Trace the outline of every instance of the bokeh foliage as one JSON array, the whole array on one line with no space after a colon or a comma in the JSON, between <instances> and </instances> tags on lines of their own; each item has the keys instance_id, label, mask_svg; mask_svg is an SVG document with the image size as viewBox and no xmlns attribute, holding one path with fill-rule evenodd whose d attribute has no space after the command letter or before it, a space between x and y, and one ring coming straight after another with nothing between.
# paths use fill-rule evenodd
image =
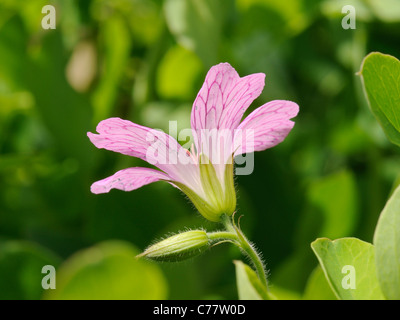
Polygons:
<instances>
[{"instance_id":1,"label":"bokeh foliage","mask_svg":"<svg viewBox=\"0 0 400 320\"><path fill-rule=\"evenodd\" d=\"M238 205L242 228L264 254L275 296L285 298L304 298L332 297L323 278L309 244L317 238L355 237L371 242L378 217L399 175L399 150L389 142L369 108L357 74L366 53L380 51L400 58L400 3L395 0L296 0L284 1L262 0L53 0L3 0L0 4L0 299L89 298L93 287L105 292L95 291L94 298L110 298L109 292L121 292L114 298L163 299L237 298L234 260L241 258L240 253L227 245L217 246L202 256L184 263L144 266L130 257L164 235L193 227L216 228L201 217L179 191L165 183L159 182L129 193L114 190L108 194L94 196L89 190L91 183L129 166L146 165L142 161L95 148L85 135L103 118L116 116L168 132L168 120L178 120L178 130L189 127L191 106L207 71L213 65L227 60L242 75L258 72L266 73L266 87L249 111L271 99L285 99L297 102L301 108L294 129L282 144L272 149L255 154L255 169L252 175L237 177ZM46 264L55 265L60 282L57 291L44 293L41 287L41 267ZM41 29L42 6L53 3L57 13L57 27L54 31ZM357 23L355 30L344 30L341 25L343 5L356 7ZM97 274L95 280L84 274Z\"/></svg>"}]
</instances>

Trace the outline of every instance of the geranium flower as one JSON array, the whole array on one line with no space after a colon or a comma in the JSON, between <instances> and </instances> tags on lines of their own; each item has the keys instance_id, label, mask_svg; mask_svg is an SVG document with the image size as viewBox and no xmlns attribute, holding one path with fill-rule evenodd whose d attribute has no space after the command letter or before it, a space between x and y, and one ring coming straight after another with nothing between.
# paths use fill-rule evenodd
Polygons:
<instances>
[{"instance_id":1,"label":"geranium flower","mask_svg":"<svg viewBox=\"0 0 400 320\"><path fill-rule=\"evenodd\" d=\"M297 115L299 108L293 101L275 100L267 103L256 109L241 121L245 112L250 105L262 92L265 82L265 75L261 73L252 74L241 78L235 70L227 63L221 63L210 69L192 107L191 118L191 126L194 145L187 149L179 144L176 139L165 133L118 118L111 118L101 121L96 129L99 134L88 133L91 142L97 147L139 158L157 167L160 170L143 167L134 167L121 170L109 177L94 183L91 187L91 191L96 194L109 192L113 188L128 191L134 190L150 183L162 180L170 183L185 193L204 217L212 221L219 221L221 214L231 215L236 209L236 197L233 180L233 157L243 154L268 149L282 142L294 126L294 122L289 120Z\"/></svg>"}]
</instances>

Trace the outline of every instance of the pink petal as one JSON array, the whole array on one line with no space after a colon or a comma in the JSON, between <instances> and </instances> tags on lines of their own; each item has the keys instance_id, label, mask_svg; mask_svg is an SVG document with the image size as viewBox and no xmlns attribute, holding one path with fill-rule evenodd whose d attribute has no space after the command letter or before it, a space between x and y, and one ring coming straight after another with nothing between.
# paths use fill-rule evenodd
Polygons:
<instances>
[{"instance_id":1,"label":"pink petal","mask_svg":"<svg viewBox=\"0 0 400 320\"><path fill-rule=\"evenodd\" d=\"M100 134L87 133L87 135L93 144L97 147L139 158L148 162L167 172L170 165L177 165L182 156L189 162L190 158L185 149L181 147L175 139L167 134L157 130L135 124L127 120L123 120L119 118L110 118L100 122L96 129Z\"/></svg>"},{"instance_id":2,"label":"pink petal","mask_svg":"<svg viewBox=\"0 0 400 320\"><path fill-rule=\"evenodd\" d=\"M117 189L125 191L131 191L139 188L150 183L155 182L161 180L170 180L169 176L164 173L160 171L149 168L138 167L134 167L121 170L117 172L113 175L109 177L102 180L96 182L92 184L91 188L91 192L95 194L106 193L113 189Z\"/></svg>"},{"instance_id":3,"label":"pink petal","mask_svg":"<svg viewBox=\"0 0 400 320\"><path fill-rule=\"evenodd\" d=\"M244 113L249 106L261 93L265 83L265 75L261 73L254 74L241 78L235 70L227 63L221 63L211 68L207 74L205 81L196 98L193 105L191 117L191 123L194 139L198 152L208 147L201 137L200 130L225 129L233 130L238 126Z\"/></svg>"},{"instance_id":4,"label":"pink petal","mask_svg":"<svg viewBox=\"0 0 400 320\"><path fill-rule=\"evenodd\" d=\"M100 122L96 129L99 134L88 133L88 136L93 144L98 148L102 148L127 155L139 158L151 163L154 159L151 158L151 153L148 152L150 147L154 144L157 139L160 139L163 144L170 144L168 149L174 149L176 152L178 148L178 144L175 139L166 134L147 127L138 125L127 120L123 120L119 118L110 118Z\"/></svg>"},{"instance_id":5,"label":"pink petal","mask_svg":"<svg viewBox=\"0 0 400 320\"><path fill-rule=\"evenodd\" d=\"M299 108L297 104L290 101L280 100L276 100L267 103L253 111L251 114L244 119L235 132L235 143L236 155L257 151L261 151L272 147L282 142L294 126L294 122L289 120L297 115Z\"/></svg>"},{"instance_id":6,"label":"pink petal","mask_svg":"<svg viewBox=\"0 0 400 320\"><path fill-rule=\"evenodd\" d=\"M153 129L136 124L129 121L118 118L110 118L100 122L96 129L99 134L87 133L88 137L96 147L105 149L142 159L164 171L172 180L181 182L198 192L202 191L200 182L198 168L195 164L192 157L188 151L184 148L171 136L158 130Z\"/></svg>"}]
</instances>

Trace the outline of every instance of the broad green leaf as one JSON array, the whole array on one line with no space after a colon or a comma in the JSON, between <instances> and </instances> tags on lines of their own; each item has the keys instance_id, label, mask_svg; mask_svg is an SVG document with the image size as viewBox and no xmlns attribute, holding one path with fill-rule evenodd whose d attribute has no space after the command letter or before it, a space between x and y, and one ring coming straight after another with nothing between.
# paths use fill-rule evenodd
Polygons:
<instances>
[{"instance_id":1,"label":"broad green leaf","mask_svg":"<svg viewBox=\"0 0 400 320\"><path fill-rule=\"evenodd\" d=\"M350 171L341 171L325 177L311 184L308 193L309 202L318 213L322 215L323 221L322 229L318 234L322 237L337 238L342 237L352 232L354 226L357 218L358 211L357 194L357 190L354 177Z\"/></svg>"},{"instance_id":2,"label":"broad green leaf","mask_svg":"<svg viewBox=\"0 0 400 320\"><path fill-rule=\"evenodd\" d=\"M241 261L236 260L234 261L236 272L236 279L238 292L238 296L240 300L269 300L270 298L266 289L262 284L254 270L252 269Z\"/></svg>"},{"instance_id":3,"label":"broad green leaf","mask_svg":"<svg viewBox=\"0 0 400 320\"><path fill-rule=\"evenodd\" d=\"M266 0L237 0L237 5L240 11L250 10L253 6L254 11L252 12L256 14L256 10L260 12L264 11L268 13L269 19L262 21L268 27L268 32L276 32L286 34L290 36L297 34L304 30L311 22L312 11L316 10L318 4L317 2L313 2L301 0L288 0L284 1Z\"/></svg>"},{"instance_id":4,"label":"broad green leaf","mask_svg":"<svg viewBox=\"0 0 400 320\"><path fill-rule=\"evenodd\" d=\"M4 87L16 90L21 90L26 85L25 73L28 63L26 56L27 44L29 37L22 20L19 16L15 16L5 21L3 24L0 24L0 59L8 62L0 64L0 77L1 92L2 94Z\"/></svg>"},{"instance_id":5,"label":"broad green leaf","mask_svg":"<svg viewBox=\"0 0 400 320\"><path fill-rule=\"evenodd\" d=\"M376 260L377 276L383 292L386 298L400 300L400 187L399 185L387 203L380 216L377 225L374 236L374 243L376 250Z\"/></svg>"},{"instance_id":6,"label":"broad green leaf","mask_svg":"<svg viewBox=\"0 0 400 320\"><path fill-rule=\"evenodd\" d=\"M0 244L0 300L7 299L11 299L24 300L22 299L36 300L40 299L43 293L42 280L45 276L42 272L42 268L47 265L58 266L60 259L48 250L40 246L33 243L22 241L5 241Z\"/></svg>"},{"instance_id":7,"label":"broad green leaf","mask_svg":"<svg viewBox=\"0 0 400 320\"><path fill-rule=\"evenodd\" d=\"M400 61L392 56L376 52L367 55L362 64L360 73L365 92L372 112L382 127L389 140L400 147Z\"/></svg>"},{"instance_id":8,"label":"broad green leaf","mask_svg":"<svg viewBox=\"0 0 400 320\"><path fill-rule=\"evenodd\" d=\"M339 299L348 300L380 300L384 298L380 288L376 274L375 263L375 249L373 245L355 238L344 238L332 241L326 238L319 238L312 243L311 246L318 259L328 281L335 294Z\"/></svg>"},{"instance_id":9,"label":"broad green leaf","mask_svg":"<svg viewBox=\"0 0 400 320\"><path fill-rule=\"evenodd\" d=\"M201 0L166 0L164 4L165 14L167 24L172 33L180 44L184 47L195 52L202 60L206 66L211 66L217 62L217 54L220 38L222 23L224 15L224 5L228 5L227 1Z\"/></svg>"},{"instance_id":10,"label":"broad green leaf","mask_svg":"<svg viewBox=\"0 0 400 320\"><path fill-rule=\"evenodd\" d=\"M192 52L178 45L170 48L161 61L157 73L156 85L158 92L163 99L177 99L189 101L192 100L195 95L195 87L198 76L203 69L201 60ZM186 66L183 69L182 66Z\"/></svg>"},{"instance_id":11,"label":"broad green leaf","mask_svg":"<svg viewBox=\"0 0 400 320\"><path fill-rule=\"evenodd\" d=\"M61 265L57 272L57 285L55 290L47 290L45 297L47 299L68 300L73 299L86 300L107 299L118 299L123 300L132 299L136 300L153 299L166 299L167 289L166 281L158 266L142 259L137 259L136 256L139 252L136 248L127 242L119 241L107 241L76 253Z\"/></svg>"},{"instance_id":12,"label":"broad green leaf","mask_svg":"<svg viewBox=\"0 0 400 320\"><path fill-rule=\"evenodd\" d=\"M66 59L65 50L62 40L62 34L56 29L44 36L39 51L34 55L26 73L26 77L28 84L28 88L33 94L35 101L35 106L41 119L51 135L55 145L61 153L75 158L79 161L81 168L88 168L93 160L92 151L88 146L87 138L84 133L89 130L92 112L87 97L74 91L68 83L65 76Z\"/></svg>"},{"instance_id":13,"label":"broad green leaf","mask_svg":"<svg viewBox=\"0 0 400 320\"><path fill-rule=\"evenodd\" d=\"M90 151L87 147L87 138L83 133L88 131L91 114L90 106L86 97L75 92L70 86L65 78L66 55L61 32L57 29L43 35L40 40L37 50L33 50L34 54L28 50L29 36L25 27L18 16L14 17L6 21L4 25L0 26L0 59L7 62L0 67L0 86L29 92L29 99L34 102L35 109L52 136L52 141L62 153L79 160L83 168L91 162Z\"/></svg>"},{"instance_id":14,"label":"broad green leaf","mask_svg":"<svg viewBox=\"0 0 400 320\"><path fill-rule=\"evenodd\" d=\"M330 286L320 265L314 269L309 278L307 282L303 297L303 300L337 300L337 298L332 290Z\"/></svg>"},{"instance_id":15,"label":"broad green leaf","mask_svg":"<svg viewBox=\"0 0 400 320\"><path fill-rule=\"evenodd\" d=\"M372 12L377 16L377 18L383 21L388 23L392 22L396 22L400 21L400 2L397 0L365 0L365 1L369 7L370 7Z\"/></svg>"},{"instance_id":16,"label":"broad green leaf","mask_svg":"<svg viewBox=\"0 0 400 320\"><path fill-rule=\"evenodd\" d=\"M301 300L301 295L297 292L283 287L275 284L272 284L269 288L268 295L269 299L274 300Z\"/></svg>"}]
</instances>

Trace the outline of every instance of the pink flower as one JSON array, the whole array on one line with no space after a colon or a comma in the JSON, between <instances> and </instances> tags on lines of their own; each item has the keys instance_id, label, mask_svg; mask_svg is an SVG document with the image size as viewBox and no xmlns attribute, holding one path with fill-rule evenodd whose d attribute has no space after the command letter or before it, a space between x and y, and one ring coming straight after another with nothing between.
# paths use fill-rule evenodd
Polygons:
<instances>
[{"instance_id":1,"label":"pink flower","mask_svg":"<svg viewBox=\"0 0 400 320\"><path fill-rule=\"evenodd\" d=\"M252 74L242 78L238 74L228 63L221 63L210 69L193 105L191 116L191 126L194 144L189 150L180 145L174 138L165 133L118 118L112 118L101 121L96 129L99 134L88 133L89 138L95 146L145 160L159 169L136 167L121 170L109 177L94 183L91 187L91 191L96 194L109 192L112 188L130 191L159 180L166 181L183 191L191 200L202 215L212 221L218 221L223 213L231 215L236 207L236 198L233 181L233 157L240 155L273 147L283 141L295 124L290 119L297 115L299 108L297 104L291 101L277 100L269 102L256 109L241 122L243 115L252 102L261 94L265 81L264 73Z\"/></svg>"}]
</instances>

